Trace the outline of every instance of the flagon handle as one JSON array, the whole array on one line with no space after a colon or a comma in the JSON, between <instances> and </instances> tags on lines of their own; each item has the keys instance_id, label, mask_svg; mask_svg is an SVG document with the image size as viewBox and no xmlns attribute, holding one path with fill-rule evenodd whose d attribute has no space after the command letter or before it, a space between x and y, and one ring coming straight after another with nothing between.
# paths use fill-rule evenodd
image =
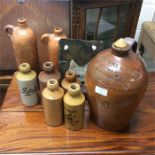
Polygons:
<instances>
[{"instance_id":1,"label":"flagon handle","mask_svg":"<svg viewBox=\"0 0 155 155\"><path fill-rule=\"evenodd\" d=\"M4 29L7 35L8 35L11 39L13 31L15 26L11 25L6 25Z\"/></svg>"},{"instance_id":2,"label":"flagon handle","mask_svg":"<svg viewBox=\"0 0 155 155\"><path fill-rule=\"evenodd\" d=\"M43 34L41 37L41 42L44 44L48 44L49 38L49 34Z\"/></svg>"}]
</instances>

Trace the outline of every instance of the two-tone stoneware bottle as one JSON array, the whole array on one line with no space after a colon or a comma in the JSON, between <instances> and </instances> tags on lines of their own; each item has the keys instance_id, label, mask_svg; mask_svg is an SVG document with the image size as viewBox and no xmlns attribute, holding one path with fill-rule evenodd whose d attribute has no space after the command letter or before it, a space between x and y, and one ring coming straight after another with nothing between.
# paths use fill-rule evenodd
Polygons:
<instances>
[{"instance_id":1,"label":"two-tone stoneware bottle","mask_svg":"<svg viewBox=\"0 0 155 155\"><path fill-rule=\"evenodd\" d=\"M80 89L80 85L76 83L73 83L69 85L69 87L68 91L65 95L63 100L64 102L64 116L66 129L67 128L71 130L78 130L82 128L83 128L84 124L84 113L85 97L83 93L82 93Z\"/></svg>"},{"instance_id":2,"label":"two-tone stoneware bottle","mask_svg":"<svg viewBox=\"0 0 155 155\"><path fill-rule=\"evenodd\" d=\"M11 40L13 47L15 55L17 65L19 66L20 64L25 62L29 63L33 70L38 71L39 71L39 65L38 52L36 39L34 33L32 29L28 26L25 18L20 18L16 21L18 22L18 26L8 25L5 26L5 30L7 34Z\"/></svg>"},{"instance_id":3,"label":"two-tone stoneware bottle","mask_svg":"<svg viewBox=\"0 0 155 155\"><path fill-rule=\"evenodd\" d=\"M67 91L69 87L70 84L72 83L76 83L80 84L80 80L77 79L77 76L75 72L70 70L68 70L67 72L66 70L65 77L61 82L61 85L64 90Z\"/></svg>"},{"instance_id":4,"label":"two-tone stoneware bottle","mask_svg":"<svg viewBox=\"0 0 155 155\"><path fill-rule=\"evenodd\" d=\"M147 87L148 78L145 66L143 62L139 56L131 50L131 46L123 39L119 39L119 40L112 44L112 48L105 50L97 55L96 57L92 59L88 66L85 78L85 82L87 90L87 93L89 101L91 113L91 117L93 120L99 127L110 130L120 130L124 128L128 123L130 119L137 107L143 97Z\"/></svg>"},{"instance_id":5,"label":"two-tone stoneware bottle","mask_svg":"<svg viewBox=\"0 0 155 155\"><path fill-rule=\"evenodd\" d=\"M27 106L33 106L37 104L38 102L38 92L37 79L36 72L32 70L31 69L30 65L27 63L23 63L19 65L19 69L16 73L16 77L18 85L19 91L21 98L23 104Z\"/></svg>"},{"instance_id":6,"label":"two-tone stoneware bottle","mask_svg":"<svg viewBox=\"0 0 155 155\"><path fill-rule=\"evenodd\" d=\"M62 100L63 102L64 91L63 89L59 87L58 81L54 79L52 79L47 82L47 86L42 92L42 102L44 111L45 119L46 123L51 126L56 126L60 125L63 121L63 104Z\"/></svg>"},{"instance_id":7,"label":"two-tone stoneware bottle","mask_svg":"<svg viewBox=\"0 0 155 155\"><path fill-rule=\"evenodd\" d=\"M42 35L41 39L42 43L47 45L48 47L48 57L50 62L51 60L54 64L55 68L59 70L58 55L59 57L59 42L61 39L65 39L67 38L65 34L63 34L63 32L62 28L58 27L56 27L55 29L54 27L54 32L52 34L48 33Z\"/></svg>"},{"instance_id":8,"label":"two-tone stoneware bottle","mask_svg":"<svg viewBox=\"0 0 155 155\"><path fill-rule=\"evenodd\" d=\"M43 64L43 71L40 72L38 78L39 78L40 88L41 92L47 85L47 81L51 79L56 79L60 84L60 80L61 76L59 71L55 69L55 67L53 63L49 61L48 61L44 63Z\"/></svg>"}]
</instances>

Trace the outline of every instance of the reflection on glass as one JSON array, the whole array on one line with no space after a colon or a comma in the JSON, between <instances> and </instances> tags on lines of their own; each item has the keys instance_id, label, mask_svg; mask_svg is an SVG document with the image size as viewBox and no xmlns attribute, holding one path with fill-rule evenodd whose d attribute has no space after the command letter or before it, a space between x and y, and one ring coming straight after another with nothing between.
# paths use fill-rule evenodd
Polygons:
<instances>
[{"instance_id":1,"label":"reflection on glass","mask_svg":"<svg viewBox=\"0 0 155 155\"><path fill-rule=\"evenodd\" d=\"M87 9L86 16L86 28L85 39L92 40L92 39L103 40L105 44L105 48L106 48L110 47L112 42L116 39L120 37L123 37L125 31L126 25L128 19L128 15L129 5L124 5L120 6L116 6L114 7L103 8Z\"/></svg>"}]
</instances>

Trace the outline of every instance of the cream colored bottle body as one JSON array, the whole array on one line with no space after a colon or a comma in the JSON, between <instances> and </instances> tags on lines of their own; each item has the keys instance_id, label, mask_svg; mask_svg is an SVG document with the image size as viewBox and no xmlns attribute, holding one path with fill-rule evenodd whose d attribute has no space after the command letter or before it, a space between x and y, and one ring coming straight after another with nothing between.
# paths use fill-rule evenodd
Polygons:
<instances>
[{"instance_id":1,"label":"cream colored bottle body","mask_svg":"<svg viewBox=\"0 0 155 155\"><path fill-rule=\"evenodd\" d=\"M64 94L64 90L63 89L59 87L58 82L58 81L54 79L50 79L47 83L47 86L44 90L43 88L42 95L42 102L44 110L45 120L47 124L54 127L59 125L62 124L63 120L63 102L62 102Z\"/></svg>"},{"instance_id":2,"label":"cream colored bottle body","mask_svg":"<svg viewBox=\"0 0 155 155\"><path fill-rule=\"evenodd\" d=\"M81 91L80 90L80 85L76 83L71 83L73 84L70 84L68 91L65 95L64 98L64 110L65 124L66 128L70 129L71 130L78 130L82 128L83 128L84 124L84 109L85 97Z\"/></svg>"},{"instance_id":3,"label":"cream colored bottle body","mask_svg":"<svg viewBox=\"0 0 155 155\"><path fill-rule=\"evenodd\" d=\"M27 63L23 63L19 65L19 71L16 72L16 77L18 85L19 91L21 98L23 104L27 106L33 106L37 104L38 102L38 91L37 80L35 71L31 70L31 68L29 64Z\"/></svg>"}]
</instances>

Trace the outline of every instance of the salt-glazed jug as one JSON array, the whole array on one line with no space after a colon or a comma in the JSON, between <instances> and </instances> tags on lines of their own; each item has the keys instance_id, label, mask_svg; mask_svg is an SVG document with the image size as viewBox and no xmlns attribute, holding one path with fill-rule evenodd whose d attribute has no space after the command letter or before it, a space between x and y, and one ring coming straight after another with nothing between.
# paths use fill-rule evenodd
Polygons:
<instances>
[{"instance_id":1,"label":"salt-glazed jug","mask_svg":"<svg viewBox=\"0 0 155 155\"><path fill-rule=\"evenodd\" d=\"M40 72L38 76L40 87L41 92L47 85L47 81L51 79L56 79L59 83L60 81L61 76L59 71L55 69L54 64L52 62L48 61L44 63L43 64L43 71Z\"/></svg>"},{"instance_id":2,"label":"salt-glazed jug","mask_svg":"<svg viewBox=\"0 0 155 155\"><path fill-rule=\"evenodd\" d=\"M59 126L63 121L63 102L64 91L63 89L59 87L58 81L54 79L50 79L47 83L47 87L43 89L42 94L42 102L44 111L45 119L46 123L51 126L56 127L54 126Z\"/></svg>"},{"instance_id":3,"label":"salt-glazed jug","mask_svg":"<svg viewBox=\"0 0 155 155\"><path fill-rule=\"evenodd\" d=\"M69 87L68 92L65 94L63 99L64 103L64 116L66 129L67 128L71 130L78 130L82 128L83 128L84 122L84 113L85 97L83 93L82 93L80 89L80 85L76 83L73 83L69 85Z\"/></svg>"},{"instance_id":4,"label":"salt-glazed jug","mask_svg":"<svg viewBox=\"0 0 155 155\"><path fill-rule=\"evenodd\" d=\"M26 62L29 63L33 70L38 71L39 71L39 63L38 52L36 38L32 29L28 26L25 18L20 18L16 21L18 22L18 26L8 25L5 26L5 30L7 34L11 40L13 47L16 60L16 62L18 66L22 63Z\"/></svg>"},{"instance_id":5,"label":"salt-glazed jug","mask_svg":"<svg viewBox=\"0 0 155 155\"><path fill-rule=\"evenodd\" d=\"M48 33L42 35L41 39L42 43L48 45L48 55L49 61L52 61L53 62L56 69L59 70L59 65L58 61L59 53L59 42L61 39L65 39L67 38L65 34L63 34L63 29L60 27L56 27L55 26L54 31L52 34Z\"/></svg>"},{"instance_id":6,"label":"salt-glazed jug","mask_svg":"<svg viewBox=\"0 0 155 155\"><path fill-rule=\"evenodd\" d=\"M70 84L72 83L76 83L80 84L81 83L80 80L77 79L77 76L75 72L71 70L69 70L65 72L65 78L61 81L61 85L64 90L67 91L69 87Z\"/></svg>"},{"instance_id":7,"label":"salt-glazed jug","mask_svg":"<svg viewBox=\"0 0 155 155\"><path fill-rule=\"evenodd\" d=\"M100 127L109 130L120 130L124 128L128 123L130 119L137 107L143 97L147 87L147 83L148 79L147 72L144 64L140 57L135 53L131 50L131 46L122 38L112 44L112 48L104 50L91 60L91 62L89 63L85 78L85 81L87 92L91 113L91 117L96 124Z\"/></svg>"},{"instance_id":8,"label":"salt-glazed jug","mask_svg":"<svg viewBox=\"0 0 155 155\"><path fill-rule=\"evenodd\" d=\"M37 104L38 102L38 92L37 79L36 72L32 70L31 69L30 64L26 63L23 63L19 65L19 69L17 70L20 70L16 72L16 77L18 84L18 86L21 98L23 104L27 106L33 106Z\"/></svg>"}]
</instances>

